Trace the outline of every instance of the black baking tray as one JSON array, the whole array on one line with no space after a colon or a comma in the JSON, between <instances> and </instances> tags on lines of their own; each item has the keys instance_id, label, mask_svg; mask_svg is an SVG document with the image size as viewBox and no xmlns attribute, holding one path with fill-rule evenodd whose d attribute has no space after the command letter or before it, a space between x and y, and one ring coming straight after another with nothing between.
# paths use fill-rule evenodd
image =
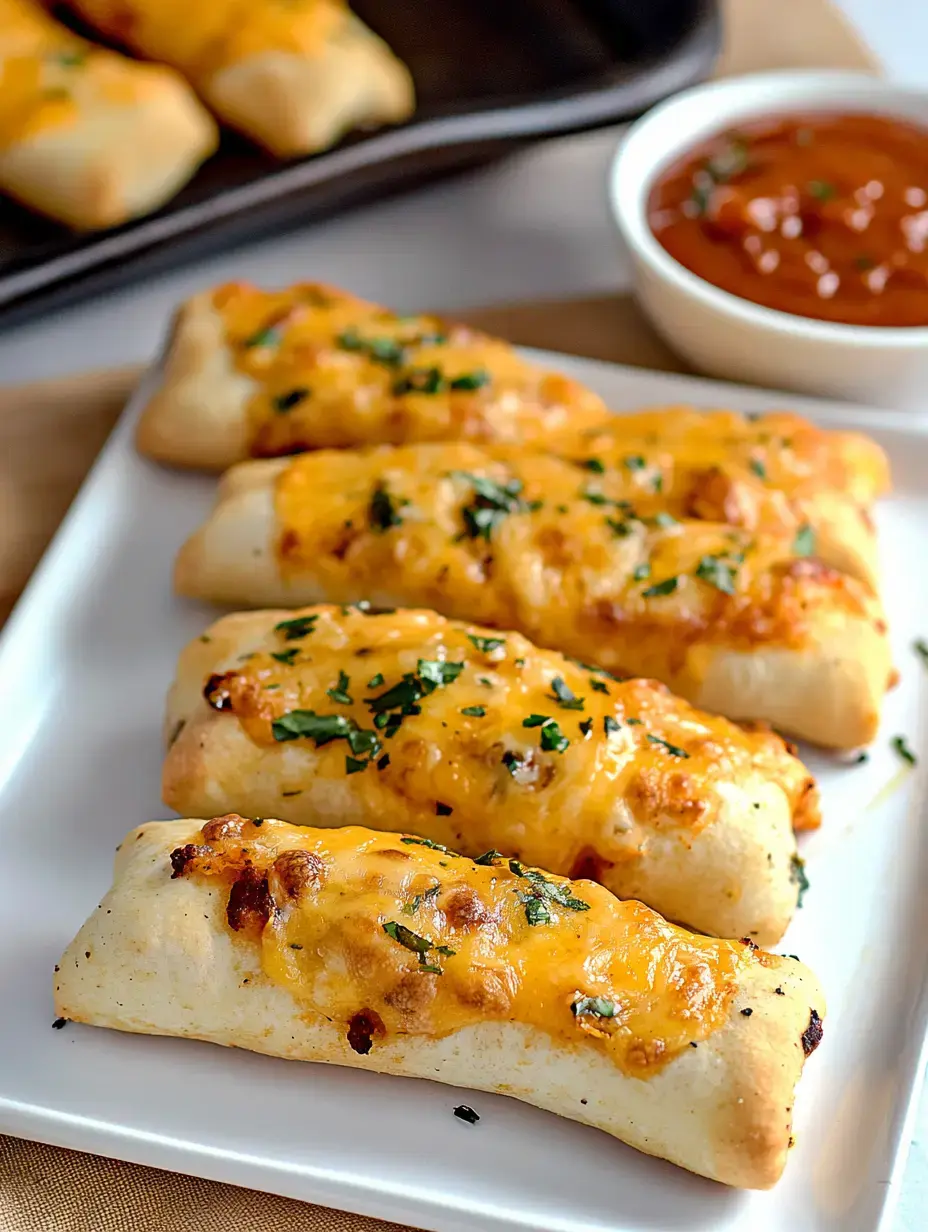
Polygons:
<instances>
[{"instance_id":1,"label":"black baking tray","mask_svg":"<svg viewBox=\"0 0 928 1232\"><path fill-rule=\"evenodd\" d=\"M0 199L0 324L8 324L230 245L262 237L374 197L406 188L444 173L485 162L531 140L585 130L635 117L659 100L707 76L720 46L718 0L352 0L352 7L410 67L418 91L416 116L400 127L351 135L332 150L292 162L278 162L230 132L224 133L219 150L165 209L112 231L76 235Z\"/></svg>"}]
</instances>

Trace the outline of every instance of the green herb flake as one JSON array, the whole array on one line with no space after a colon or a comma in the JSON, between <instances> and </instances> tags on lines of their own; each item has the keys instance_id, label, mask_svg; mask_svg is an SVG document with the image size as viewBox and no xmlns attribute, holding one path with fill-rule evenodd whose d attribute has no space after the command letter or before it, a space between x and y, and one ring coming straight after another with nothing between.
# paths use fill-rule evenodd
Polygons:
<instances>
[{"instance_id":1,"label":"green herb flake","mask_svg":"<svg viewBox=\"0 0 928 1232\"><path fill-rule=\"evenodd\" d=\"M469 706L461 709L460 713L469 717L485 717L487 712L484 706L477 705L473 706Z\"/></svg>"},{"instance_id":2,"label":"green herb flake","mask_svg":"<svg viewBox=\"0 0 928 1232\"><path fill-rule=\"evenodd\" d=\"M383 931L405 948L418 955L420 964L420 971L437 974L442 974L441 968L433 964L428 963L426 956L433 950L437 953L448 956L453 956L456 952L449 947L435 944L429 940L417 934L403 924L393 921L387 921L382 924Z\"/></svg>"},{"instance_id":3,"label":"green herb flake","mask_svg":"<svg viewBox=\"0 0 928 1232\"><path fill-rule=\"evenodd\" d=\"M627 717L625 722L629 725L642 725L643 721L639 718L635 717Z\"/></svg>"},{"instance_id":4,"label":"green herb flake","mask_svg":"<svg viewBox=\"0 0 928 1232\"><path fill-rule=\"evenodd\" d=\"M809 193L812 197L821 202L825 202L834 198L838 195L835 187L827 181L819 180L813 180L808 182L807 187Z\"/></svg>"},{"instance_id":5,"label":"green herb flake","mask_svg":"<svg viewBox=\"0 0 928 1232\"><path fill-rule=\"evenodd\" d=\"M279 345L282 339L281 329L275 326L268 326L262 328L245 340L243 344L245 348L249 349L261 347L274 347Z\"/></svg>"},{"instance_id":6,"label":"green herb flake","mask_svg":"<svg viewBox=\"0 0 928 1232\"><path fill-rule=\"evenodd\" d=\"M563 735L557 723L552 721L542 726L540 743L542 750L563 753L569 746L569 739Z\"/></svg>"},{"instance_id":7,"label":"green herb flake","mask_svg":"<svg viewBox=\"0 0 928 1232\"><path fill-rule=\"evenodd\" d=\"M425 688L426 693L432 692L435 688L449 684L456 680L465 667L464 662L450 662L442 660L427 660L419 659L417 667L417 672Z\"/></svg>"},{"instance_id":8,"label":"green herb flake","mask_svg":"<svg viewBox=\"0 0 928 1232\"><path fill-rule=\"evenodd\" d=\"M482 368L469 373L460 375L450 381L450 390L458 392L466 392L475 391L491 383L491 374Z\"/></svg>"},{"instance_id":9,"label":"green herb flake","mask_svg":"<svg viewBox=\"0 0 928 1232\"><path fill-rule=\"evenodd\" d=\"M477 683L485 687L491 688L495 687L493 681L486 677L482 676L477 678Z\"/></svg>"},{"instance_id":10,"label":"green herb flake","mask_svg":"<svg viewBox=\"0 0 928 1232\"><path fill-rule=\"evenodd\" d=\"M377 769L381 771L385 770L390 764L390 757L388 753L384 753L376 762Z\"/></svg>"},{"instance_id":11,"label":"green herb flake","mask_svg":"<svg viewBox=\"0 0 928 1232\"><path fill-rule=\"evenodd\" d=\"M730 595L735 594L735 574L730 564L720 557L708 555L701 558L695 572L697 577L723 593Z\"/></svg>"},{"instance_id":12,"label":"green herb flake","mask_svg":"<svg viewBox=\"0 0 928 1232\"><path fill-rule=\"evenodd\" d=\"M427 838L410 836L403 836L400 841L407 844L421 845L433 850L436 850L449 855L455 856L458 853L453 852L445 846Z\"/></svg>"},{"instance_id":13,"label":"green herb flake","mask_svg":"<svg viewBox=\"0 0 928 1232\"><path fill-rule=\"evenodd\" d=\"M346 754L346 774L350 775L356 773L365 769L370 762L358 759Z\"/></svg>"},{"instance_id":14,"label":"green herb flake","mask_svg":"<svg viewBox=\"0 0 928 1232\"><path fill-rule=\"evenodd\" d=\"M508 749L503 755L501 761L513 778L523 769L526 763L526 758Z\"/></svg>"},{"instance_id":15,"label":"green herb flake","mask_svg":"<svg viewBox=\"0 0 928 1232\"><path fill-rule=\"evenodd\" d=\"M506 643L505 638L485 637L469 634L467 634L468 639L476 648L479 652L488 654L505 647Z\"/></svg>"},{"instance_id":16,"label":"green herb flake","mask_svg":"<svg viewBox=\"0 0 928 1232\"><path fill-rule=\"evenodd\" d=\"M520 895L520 900L524 904L527 923L532 927L550 923L551 917L549 910L542 899L529 895Z\"/></svg>"},{"instance_id":17,"label":"green herb flake","mask_svg":"<svg viewBox=\"0 0 928 1232\"><path fill-rule=\"evenodd\" d=\"M604 729L604 733L608 736L620 730L620 724L612 715L605 715L603 723Z\"/></svg>"},{"instance_id":18,"label":"green herb flake","mask_svg":"<svg viewBox=\"0 0 928 1232\"><path fill-rule=\"evenodd\" d=\"M633 531L633 523L628 520L623 520L607 517L604 520L608 527L616 537L622 538L630 536Z\"/></svg>"},{"instance_id":19,"label":"green herb flake","mask_svg":"<svg viewBox=\"0 0 928 1232\"><path fill-rule=\"evenodd\" d=\"M492 866L497 859L503 858L502 852L492 849L474 859L473 863L482 866Z\"/></svg>"},{"instance_id":20,"label":"green herb flake","mask_svg":"<svg viewBox=\"0 0 928 1232\"><path fill-rule=\"evenodd\" d=\"M814 529L808 524L804 524L797 530L792 546L793 553L798 557L810 557L816 550L816 537Z\"/></svg>"},{"instance_id":21,"label":"green herb flake","mask_svg":"<svg viewBox=\"0 0 928 1232\"><path fill-rule=\"evenodd\" d=\"M789 878L791 882L797 886L797 908L802 908L804 896L810 887L810 883L805 870L805 862L797 853L793 853L790 858L790 869Z\"/></svg>"},{"instance_id":22,"label":"green herb flake","mask_svg":"<svg viewBox=\"0 0 928 1232\"><path fill-rule=\"evenodd\" d=\"M749 464L751 471L759 478L765 481L767 478L767 473L766 468L763 462L756 458L752 458Z\"/></svg>"},{"instance_id":23,"label":"green herb flake","mask_svg":"<svg viewBox=\"0 0 928 1232\"><path fill-rule=\"evenodd\" d=\"M418 910L422 903L431 901L440 893L441 887L441 882L436 882L435 884L424 891L414 896L410 903L406 904L403 908L405 914L412 915Z\"/></svg>"},{"instance_id":24,"label":"green herb flake","mask_svg":"<svg viewBox=\"0 0 928 1232\"><path fill-rule=\"evenodd\" d=\"M683 749L661 738L648 733L646 737L648 742L662 748L672 755L679 758L688 759L690 755Z\"/></svg>"},{"instance_id":25,"label":"green herb flake","mask_svg":"<svg viewBox=\"0 0 928 1232\"><path fill-rule=\"evenodd\" d=\"M571 1010L575 1017L587 1016L602 1019L611 1019L616 1017L616 1007L613 1002L601 997L578 996L571 1005Z\"/></svg>"},{"instance_id":26,"label":"green herb flake","mask_svg":"<svg viewBox=\"0 0 928 1232\"><path fill-rule=\"evenodd\" d=\"M551 717L537 714L531 714L522 721L522 726L526 728L532 728L544 726L546 724L552 722Z\"/></svg>"},{"instance_id":27,"label":"green herb flake","mask_svg":"<svg viewBox=\"0 0 928 1232\"><path fill-rule=\"evenodd\" d=\"M588 737L591 734L593 726L593 718L588 718L579 722L578 727L581 734L584 738Z\"/></svg>"},{"instance_id":28,"label":"green herb flake","mask_svg":"<svg viewBox=\"0 0 928 1232\"><path fill-rule=\"evenodd\" d=\"M327 694L332 700L345 705L349 705L353 704L353 700L347 691L350 685L350 678L343 670L340 671L337 685L327 690Z\"/></svg>"},{"instance_id":29,"label":"green herb flake","mask_svg":"<svg viewBox=\"0 0 928 1232\"><path fill-rule=\"evenodd\" d=\"M678 524L677 519L665 511L661 511L648 520L653 526L662 529L667 529Z\"/></svg>"},{"instance_id":30,"label":"green herb flake","mask_svg":"<svg viewBox=\"0 0 928 1232\"><path fill-rule=\"evenodd\" d=\"M904 736L898 735L893 737L890 742L891 746L898 756L911 767L917 765L917 758Z\"/></svg>"},{"instance_id":31,"label":"green herb flake","mask_svg":"<svg viewBox=\"0 0 928 1232\"><path fill-rule=\"evenodd\" d=\"M643 590L641 593L642 597L648 598L668 596L677 590L679 580L677 576L672 576Z\"/></svg>"},{"instance_id":32,"label":"green herb flake","mask_svg":"<svg viewBox=\"0 0 928 1232\"><path fill-rule=\"evenodd\" d=\"M301 639L311 634L318 619L318 615L311 615L291 619L280 622L274 626L274 631L284 634L285 640L294 640Z\"/></svg>"},{"instance_id":33,"label":"green herb flake","mask_svg":"<svg viewBox=\"0 0 928 1232\"><path fill-rule=\"evenodd\" d=\"M482 538L489 542L493 532L507 515L529 512L538 505L524 501L521 497L523 485L520 479L511 479L503 483L467 472L456 471L451 474L472 484L475 496L472 502L462 507L461 512L467 537Z\"/></svg>"},{"instance_id":34,"label":"green herb flake","mask_svg":"<svg viewBox=\"0 0 928 1232\"><path fill-rule=\"evenodd\" d=\"M398 511L398 504L391 496L382 483L378 482L372 494L368 511L368 518L371 529L379 533L383 533L392 528L402 525L403 521Z\"/></svg>"},{"instance_id":35,"label":"green herb flake","mask_svg":"<svg viewBox=\"0 0 928 1232\"><path fill-rule=\"evenodd\" d=\"M632 471L639 471L644 469L647 465L646 459L640 455L630 455L623 458L623 463L626 468Z\"/></svg>"},{"instance_id":36,"label":"green herb flake","mask_svg":"<svg viewBox=\"0 0 928 1232\"><path fill-rule=\"evenodd\" d=\"M632 574L633 581L643 581L649 579L651 572L651 567L649 562L643 562L636 566Z\"/></svg>"},{"instance_id":37,"label":"green herb flake","mask_svg":"<svg viewBox=\"0 0 928 1232\"><path fill-rule=\"evenodd\" d=\"M605 473L606 467L602 460L596 457L593 457L577 462L580 467L593 473L600 474Z\"/></svg>"},{"instance_id":38,"label":"green herb flake","mask_svg":"<svg viewBox=\"0 0 928 1232\"><path fill-rule=\"evenodd\" d=\"M554 698L562 709L575 710L582 710L584 706L584 699L576 696L562 678L558 676L552 679L552 689Z\"/></svg>"},{"instance_id":39,"label":"green herb flake","mask_svg":"<svg viewBox=\"0 0 928 1232\"><path fill-rule=\"evenodd\" d=\"M594 691L608 695L609 691L605 682L595 678L590 681L590 687Z\"/></svg>"},{"instance_id":40,"label":"green herb flake","mask_svg":"<svg viewBox=\"0 0 928 1232\"><path fill-rule=\"evenodd\" d=\"M402 396L412 393L427 395L434 395L444 391L447 387L447 383L441 370L437 366L427 368L411 368L393 384L392 390L393 396Z\"/></svg>"},{"instance_id":41,"label":"green herb flake","mask_svg":"<svg viewBox=\"0 0 928 1232\"><path fill-rule=\"evenodd\" d=\"M293 647L280 652L271 652L270 657L275 660L287 666L293 666L295 658L299 653L299 648Z\"/></svg>"},{"instance_id":42,"label":"green herb flake","mask_svg":"<svg viewBox=\"0 0 928 1232\"><path fill-rule=\"evenodd\" d=\"M273 410L278 413L288 413L310 396L311 391L306 387L293 389L272 399Z\"/></svg>"},{"instance_id":43,"label":"green herb flake","mask_svg":"<svg viewBox=\"0 0 928 1232\"><path fill-rule=\"evenodd\" d=\"M382 673L376 673L367 683L367 688L376 688L380 686L384 683L384 677Z\"/></svg>"}]
</instances>

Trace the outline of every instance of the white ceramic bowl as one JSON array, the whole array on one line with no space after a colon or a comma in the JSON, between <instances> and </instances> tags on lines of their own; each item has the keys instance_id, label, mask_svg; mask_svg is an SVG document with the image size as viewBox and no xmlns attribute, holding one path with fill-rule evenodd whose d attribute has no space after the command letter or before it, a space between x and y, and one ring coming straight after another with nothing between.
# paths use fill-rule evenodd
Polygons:
<instances>
[{"instance_id":1,"label":"white ceramic bowl","mask_svg":"<svg viewBox=\"0 0 928 1232\"><path fill-rule=\"evenodd\" d=\"M649 191L663 169L703 139L747 119L799 111L867 112L892 115L928 124L928 93L903 88L864 74L820 71L758 74L714 82L682 92L650 112L630 129L615 157L610 178L611 208L634 263L637 294L651 321L671 346L697 368L713 376L885 406L928 410L928 327L888 328L834 324L768 309L715 287L679 264L659 243L648 226L646 211Z\"/></svg>"}]
</instances>

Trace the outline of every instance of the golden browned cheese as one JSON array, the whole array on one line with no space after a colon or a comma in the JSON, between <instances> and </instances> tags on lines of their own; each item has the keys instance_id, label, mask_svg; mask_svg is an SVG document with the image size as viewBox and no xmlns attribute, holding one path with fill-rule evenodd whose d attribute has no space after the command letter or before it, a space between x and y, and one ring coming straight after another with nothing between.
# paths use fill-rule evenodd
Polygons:
<instances>
[{"instance_id":1,"label":"golden browned cheese","mask_svg":"<svg viewBox=\"0 0 928 1232\"><path fill-rule=\"evenodd\" d=\"M345 1024L350 1045L361 1054L396 1034L442 1037L474 1023L497 1020L534 1026L554 1037L599 1049L625 1074L646 1079L690 1045L707 1038L725 1024L738 986L752 964L783 961L743 943L702 938L672 925L637 901L621 901L593 882L572 882L496 857L479 864L415 837L361 829L297 829L273 820L248 821L231 814L205 824L201 841L176 849L171 858L175 876L219 879L229 887L225 919L241 945L261 944L263 971L311 1011Z\"/></svg>"},{"instance_id":2,"label":"golden browned cheese","mask_svg":"<svg viewBox=\"0 0 928 1232\"><path fill-rule=\"evenodd\" d=\"M199 0L195 4L185 0L73 0L75 9L104 34L131 47L150 58L176 67L197 85L205 85L212 75L253 55L276 51L312 54L353 19L349 9L341 0Z\"/></svg>"},{"instance_id":3,"label":"golden browned cheese","mask_svg":"<svg viewBox=\"0 0 928 1232\"><path fill-rule=\"evenodd\" d=\"M535 642L595 662L620 674L660 677L679 692L695 696L717 646L749 651L759 646L803 647L832 622L861 617L885 631L880 607L864 586L809 557L798 556L795 536L750 533L730 526L667 516L639 517L617 473L595 474L553 456L529 454L503 462L472 444L452 443L363 453L328 452L296 458L277 479L278 560L285 576L311 575L333 602L389 593L411 606L433 607L447 615L503 628L517 628ZM807 539L797 549L808 552L815 547Z\"/></svg>"},{"instance_id":4,"label":"golden browned cheese","mask_svg":"<svg viewBox=\"0 0 928 1232\"><path fill-rule=\"evenodd\" d=\"M529 441L602 422L607 415L600 398L568 378L541 370L521 359L507 343L431 316L402 317L379 306L328 286L302 283L278 292L266 292L238 282L215 289L212 303L221 314L235 367L259 385L249 406L253 456L270 456L322 448L449 439Z\"/></svg>"},{"instance_id":5,"label":"golden browned cheese","mask_svg":"<svg viewBox=\"0 0 928 1232\"><path fill-rule=\"evenodd\" d=\"M133 103L155 88L161 71L148 66L139 65L105 50L94 48L48 17L38 5L26 0L0 0L0 150L50 129L66 128L76 121L84 105L102 100L112 103Z\"/></svg>"},{"instance_id":6,"label":"golden browned cheese","mask_svg":"<svg viewBox=\"0 0 928 1232\"><path fill-rule=\"evenodd\" d=\"M821 493L839 493L856 505L863 529L873 529L869 511L875 499L890 489L887 457L876 443L861 434L823 429L790 412L775 412L753 416L731 411L700 412L688 407L667 407L609 417L607 422L558 442L553 449L598 473L603 468L617 471L625 496L646 513L664 509L675 514L763 530L795 525L810 516Z\"/></svg>"},{"instance_id":7,"label":"golden browned cheese","mask_svg":"<svg viewBox=\"0 0 928 1232\"><path fill-rule=\"evenodd\" d=\"M724 719L698 711L652 680L621 680L537 648L517 633L498 634L447 621L433 612L400 611L381 615L320 605L276 626L276 644L204 683L206 699L218 710L232 712L252 739L262 745L307 738L319 748L315 777L337 782L348 776L362 816L375 817L383 829L411 828L474 856L492 846L526 854L546 867L599 878L608 865L640 856L657 826L666 838L675 826L683 843L717 820L730 804L732 782L764 781L780 785L798 829L816 826L819 818L814 781L778 735L766 730L745 730ZM284 804L291 793L285 764L280 785ZM294 787L304 772L296 765Z\"/></svg>"}]
</instances>

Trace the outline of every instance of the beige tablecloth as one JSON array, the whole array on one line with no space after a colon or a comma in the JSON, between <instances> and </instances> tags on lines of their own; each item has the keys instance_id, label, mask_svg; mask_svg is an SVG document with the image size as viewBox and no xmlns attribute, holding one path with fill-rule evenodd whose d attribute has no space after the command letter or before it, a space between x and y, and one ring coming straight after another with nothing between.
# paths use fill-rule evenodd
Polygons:
<instances>
[{"instance_id":1,"label":"beige tablecloth","mask_svg":"<svg viewBox=\"0 0 928 1232\"><path fill-rule=\"evenodd\" d=\"M397 1226L226 1185L0 1136L0 1232L323 1232L388 1232ZM140 372L134 367L0 391L0 622L8 614L116 419ZM726 17L726 46L718 71L727 74L781 67L877 68L873 59L827 0L723 0ZM652 368L682 371L682 365L654 335L628 297L619 295L564 302L498 306L467 314L469 320L517 342Z\"/></svg>"}]
</instances>

